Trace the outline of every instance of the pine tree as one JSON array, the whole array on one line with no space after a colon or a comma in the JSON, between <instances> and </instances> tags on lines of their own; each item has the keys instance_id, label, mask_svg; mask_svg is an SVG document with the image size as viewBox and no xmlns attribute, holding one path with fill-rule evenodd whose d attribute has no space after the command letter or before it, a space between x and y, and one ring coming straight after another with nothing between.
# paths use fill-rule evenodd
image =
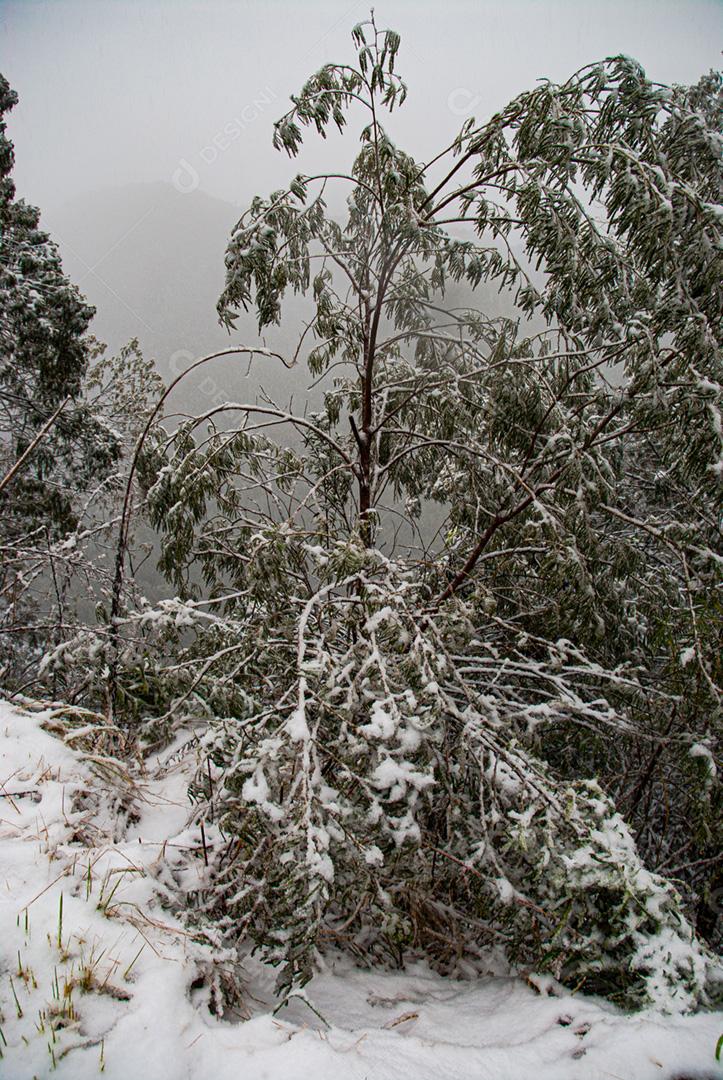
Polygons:
<instances>
[{"instance_id":1,"label":"pine tree","mask_svg":"<svg viewBox=\"0 0 723 1080\"><path fill-rule=\"evenodd\" d=\"M9 487L0 494L3 537L16 537L42 525L56 538L73 525L73 494L106 473L118 456L117 439L95 417L81 396L82 380L89 361L88 327L95 312L63 273L58 248L39 227L40 211L17 198L11 176L14 160L13 146L6 133L5 115L17 103L17 95L0 75L0 438L3 475L23 454L46 423L60 410L45 437L39 442Z\"/></svg>"},{"instance_id":2,"label":"pine tree","mask_svg":"<svg viewBox=\"0 0 723 1080\"><path fill-rule=\"evenodd\" d=\"M95 311L64 274L57 246L40 227L40 211L16 197L12 174L14 154L5 119L18 97L0 75L0 627L0 678L6 688L36 684L39 662L50 645L60 646L77 619L73 609L82 592L96 600L104 570L98 562L103 518L111 510L113 491L118 489L121 458L134 438L149 394L157 395L157 382L133 341L115 358L103 358L103 349L87 334Z\"/></svg>"}]
</instances>

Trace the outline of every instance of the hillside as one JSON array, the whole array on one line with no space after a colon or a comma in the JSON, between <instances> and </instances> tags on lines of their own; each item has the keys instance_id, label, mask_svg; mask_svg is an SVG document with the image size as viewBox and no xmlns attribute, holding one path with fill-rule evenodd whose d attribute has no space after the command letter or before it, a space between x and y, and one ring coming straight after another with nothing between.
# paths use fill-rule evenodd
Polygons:
<instances>
[{"instance_id":1,"label":"hillside","mask_svg":"<svg viewBox=\"0 0 723 1080\"><path fill-rule=\"evenodd\" d=\"M0 970L8 996L0 1026L0 1075L7 1080L51 1076L60 1080L89 1080L102 1072L110 1080L145 1075L158 1080L237 1080L336 1080L340 1078L385 1080L608 1080L612 1077L665 1080L686 1076L711 1077L720 1016L628 1016L605 1002L567 991L548 977L523 979L504 969L470 982L440 977L418 962L398 972L355 968L348 958L332 953L325 957L324 971L277 1013L273 987L276 972L245 954L215 949L187 920L206 883L203 856L204 837L185 789L198 764L193 731L181 732L173 746L140 769L113 757L111 734L88 712L55 706L20 709L0 701L0 773L3 810L0 825ZM214 987L233 971L244 987L236 1012L221 1019L213 1013Z\"/></svg>"}]
</instances>

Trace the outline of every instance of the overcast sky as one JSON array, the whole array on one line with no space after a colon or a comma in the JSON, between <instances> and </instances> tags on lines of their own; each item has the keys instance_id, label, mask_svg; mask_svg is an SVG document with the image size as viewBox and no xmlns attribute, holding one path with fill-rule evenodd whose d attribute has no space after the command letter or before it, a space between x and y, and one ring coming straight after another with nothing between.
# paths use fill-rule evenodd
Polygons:
<instances>
[{"instance_id":1,"label":"overcast sky","mask_svg":"<svg viewBox=\"0 0 723 1080\"><path fill-rule=\"evenodd\" d=\"M0 68L21 96L9 126L16 145L17 192L46 210L88 190L140 181L173 181L237 203L285 182L293 167L270 147L271 122L285 111L287 97L324 61L350 57L350 28L368 14L369 2L350 3L345 0L208 0L199 3L188 0L0 0L1 25ZM560 80L585 63L620 51L637 57L655 80L689 82L720 62L723 39L723 0L450 0L378 0L377 20L402 32L399 68L410 89L410 98L393 126L392 135L419 160L435 153L471 113L481 120L542 76ZM316 168L337 150L311 137L312 148L300 168Z\"/></svg>"}]
</instances>

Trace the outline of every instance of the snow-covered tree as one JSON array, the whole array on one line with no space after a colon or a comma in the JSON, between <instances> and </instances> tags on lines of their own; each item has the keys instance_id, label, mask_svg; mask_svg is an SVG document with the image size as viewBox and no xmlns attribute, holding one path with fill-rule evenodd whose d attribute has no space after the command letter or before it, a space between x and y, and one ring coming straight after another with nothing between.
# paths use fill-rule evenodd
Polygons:
<instances>
[{"instance_id":1,"label":"snow-covered tree","mask_svg":"<svg viewBox=\"0 0 723 1080\"><path fill-rule=\"evenodd\" d=\"M39 227L40 211L17 198L11 176L14 154L4 117L18 99L4 78L0 77L0 440L3 466L13 464L50 418L61 408L46 436L40 441L13 481L12 491L2 492L3 531L9 530L11 517L16 531L42 523L56 535L73 522L72 491L107 472L119 453L113 433L103 428L81 396L82 379L89 361L87 329L95 312L64 274L56 245Z\"/></svg>"},{"instance_id":2,"label":"snow-covered tree","mask_svg":"<svg viewBox=\"0 0 723 1080\"><path fill-rule=\"evenodd\" d=\"M39 226L40 211L16 197L12 175L14 153L4 118L18 98L0 74L0 629L0 678L5 685L29 687L37 680L38 662L50 643L60 645L74 621L72 610L81 588L92 595L98 591L89 579L103 576L102 566L92 567L90 556L98 556L104 515L111 515L113 491L119 487L120 464L125 450L136 440L149 396L157 397L159 381L133 342L109 359L87 333L94 311L64 274L57 246Z\"/></svg>"},{"instance_id":3,"label":"snow-covered tree","mask_svg":"<svg viewBox=\"0 0 723 1080\"><path fill-rule=\"evenodd\" d=\"M560 86L544 81L481 125L472 118L432 161L420 162L395 146L380 119L407 97L395 66L400 38L372 21L354 28L355 63L327 65L309 79L275 128L275 145L295 156L306 128L343 130L361 118L360 149L350 168L321 176L297 175L288 188L254 200L230 237L219 315L230 328L240 307L256 309L260 331L279 322L289 290L306 297L309 317L294 357L326 391L319 412L300 412L267 397L213 407L169 432L154 428L134 461L164 540L162 566L180 595L155 610L114 610L114 673L132 660L131 627L142 625L179 641L171 663L144 661L166 717L206 716L208 760L195 789L207 831L211 879L198 904L233 939L254 941L280 965L283 988L303 983L323 943L342 944L360 958L401 959L407 950L422 950L448 968L481 965L494 944L516 960L623 1000L686 1007L709 996L718 976L682 912L676 846L705 873L689 878L689 899L701 899L716 862L714 753L720 702L716 578L720 565L721 210L720 78L712 75L691 88L659 86L629 58L617 57L584 68ZM507 293L519 316L491 318L472 301L494 287ZM338 221L324 201L333 183L347 191L345 221ZM465 307L444 300L449 284L473 296ZM644 858L619 810L636 822ZM276 363L270 349L238 347ZM675 883L653 870L676 869Z\"/></svg>"}]
</instances>

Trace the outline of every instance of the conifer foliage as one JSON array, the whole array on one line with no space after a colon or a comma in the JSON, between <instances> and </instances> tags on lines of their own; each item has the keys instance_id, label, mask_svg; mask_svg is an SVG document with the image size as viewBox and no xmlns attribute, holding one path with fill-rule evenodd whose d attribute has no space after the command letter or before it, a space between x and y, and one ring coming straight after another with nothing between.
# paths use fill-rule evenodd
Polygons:
<instances>
[{"instance_id":1,"label":"conifer foliage","mask_svg":"<svg viewBox=\"0 0 723 1080\"><path fill-rule=\"evenodd\" d=\"M17 96L0 74L0 678L6 690L37 685L49 647L63 647L79 628L79 600L98 600L105 569L99 557L108 530L102 528L112 508L113 491L119 486L123 454L136 440L148 399L158 397L160 381L140 354L135 340L123 348L117 357L103 357L104 349L88 333L94 311L63 271L58 247L40 227L40 211L16 196L13 178L14 148L7 134L6 115L17 104ZM53 693L60 692L63 684L52 678Z\"/></svg>"},{"instance_id":2,"label":"conifer foliage","mask_svg":"<svg viewBox=\"0 0 723 1080\"><path fill-rule=\"evenodd\" d=\"M95 312L64 274L57 247L39 227L40 210L15 197L15 186L11 176L14 160L14 148L6 133L5 115L17 102L17 95L0 75L0 421L2 465L11 467L49 421L53 422L7 490L0 494L4 533L9 530L15 534L42 523L56 537L73 524L73 494L104 475L120 454L113 433L102 426L81 395L82 380L89 362L88 327Z\"/></svg>"}]
</instances>

